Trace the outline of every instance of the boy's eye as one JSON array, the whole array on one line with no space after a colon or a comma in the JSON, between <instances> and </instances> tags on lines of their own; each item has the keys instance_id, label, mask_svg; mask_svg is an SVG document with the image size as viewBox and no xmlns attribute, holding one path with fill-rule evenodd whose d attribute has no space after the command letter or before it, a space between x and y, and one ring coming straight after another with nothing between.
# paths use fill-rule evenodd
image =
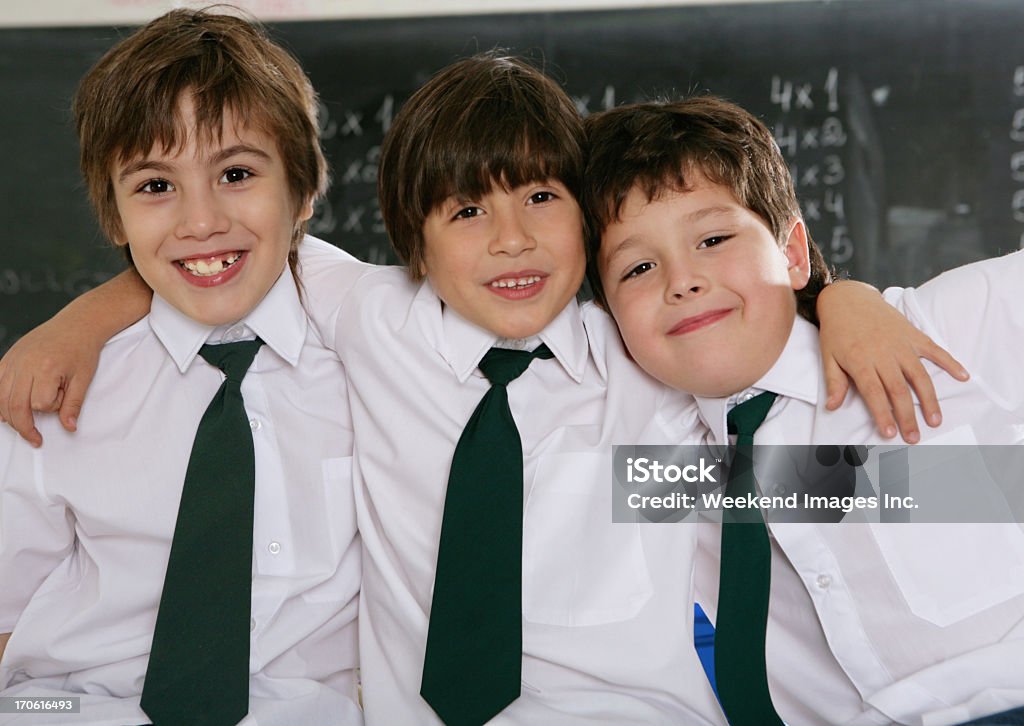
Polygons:
<instances>
[{"instance_id":1,"label":"boy's eye","mask_svg":"<svg viewBox=\"0 0 1024 726\"><path fill-rule=\"evenodd\" d=\"M453 215L453 219L468 219L477 217L482 214L482 210L478 207L472 206L468 206L461 209Z\"/></svg>"},{"instance_id":2,"label":"boy's eye","mask_svg":"<svg viewBox=\"0 0 1024 726\"><path fill-rule=\"evenodd\" d=\"M699 243L698 249L713 247L721 244L731 238L731 235L719 235L706 238Z\"/></svg>"},{"instance_id":3,"label":"boy's eye","mask_svg":"<svg viewBox=\"0 0 1024 726\"><path fill-rule=\"evenodd\" d=\"M162 194L173 190L173 185L168 181L164 179L151 179L141 185L138 189L138 191L148 194Z\"/></svg>"},{"instance_id":4,"label":"boy's eye","mask_svg":"<svg viewBox=\"0 0 1024 726\"><path fill-rule=\"evenodd\" d=\"M556 197L555 193L550 191L540 191L532 194L529 201L533 204L540 204L554 200Z\"/></svg>"},{"instance_id":5,"label":"boy's eye","mask_svg":"<svg viewBox=\"0 0 1024 726\"><path fill-rule=\"evenodd\" d=\"M221 177L221 181L229 184L241 182L253 175L251 170L241 167L233 167L228 169L227 169Z\"/></svg>"},{"instance_id":6,"label":"boy's eye","mask_svg":"<svg viewBox=\"0 0 1024 726\"><path fill-rule=\"evenodd\" d=\"M633 267L626 273L622 279L624 280L640 276L654 268L654 264L650 262L643 262Z\"/></svg>"}]
</instances>

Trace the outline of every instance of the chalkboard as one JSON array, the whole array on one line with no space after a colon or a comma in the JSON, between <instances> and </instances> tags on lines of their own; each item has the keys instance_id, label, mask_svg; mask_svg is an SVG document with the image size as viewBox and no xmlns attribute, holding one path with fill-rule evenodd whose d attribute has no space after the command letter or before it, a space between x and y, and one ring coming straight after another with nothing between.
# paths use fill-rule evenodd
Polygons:
<instances>
[{"instance_id":1,"label":"chalkboard","mask_svg":"<svg viewBox=\"0 0 1024 726\"><path fill-rule=\"evenodd\" d=\"M280 23L272 33L300 58L320 93L323 107L322 140L333 170L333 189L312 220L312 232L372 262L393 261L375 202L376 163L382 135L405 98L439 68L460 57L497 46L532 57L566 87L584 113L655 96L715 92L742 104L767 121L790 162L811 232L832 263L873 284L914 284L953 266L1019 248L1024 228L1024 5L1018 0L801 2L486 16ZM77 80L106 48L132 29L53 28L0 30L0 160L0 351L75 295L120 270L120 255L107 249L90 213L77 172L77 151L67 112Z\"/></svg>"}]
</instances>

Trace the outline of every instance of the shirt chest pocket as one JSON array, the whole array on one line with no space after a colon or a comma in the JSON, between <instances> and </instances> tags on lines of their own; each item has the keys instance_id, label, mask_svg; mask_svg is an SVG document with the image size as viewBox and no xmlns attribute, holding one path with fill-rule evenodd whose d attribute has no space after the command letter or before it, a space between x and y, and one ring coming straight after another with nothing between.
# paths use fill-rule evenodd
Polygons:
<instances>
[{"instance_id":1,"label":"shirt chest pocket","mask_svg":"<svg viewBox=\"0 0 1024 726\"><path fill-rule=\"evenodd\" d=\"M1015 598L1024 596L1024 533L1017 523L983 523L979 524L891 524L875 526L874 536L893 579L912 614L941 627L946 627Z\"/></svg>"},{"instance_id":2,"label":"shirt chest pocket","mask_svg":"<svg viewBox=\"0 0 1024 726\"><path fill-rule=\"evenodd\" d=\"M943 628L1016 598L1024 597L1024 532L1019 524L1006 520L1008 506L1003 496L1016 484L1006 481L1000 463L986 461L986 447L976 447L977 439L970 426L962 426L930 439L927 446L913 447L905 464L911 493L917 495L917 513L926 513L915 523L871 524L872 532L895 583L913 615ZM996 454L1005 447L991 447Z\"/></svg>"},{"instance_id":3,"label":"shirt chest pocket","mask_svg":"<svg viewBox=\"0 0 1024 726\"><path fill-rule=\"evenodd\" d=\"M540 457L524 515L523 577L523 616L530 622L562 626L592 626L633 619L652 595L652 586L640 538L639 524L612 523L610 455L591 452L554 454Z\"/></svg>"},{"instance_id":4,"label":"shirt chest pocket","mask_svg":"<svg viewBox=\"0 0 1024 726\"><path fill-rule=\"evenodd\" d=\"M325 458L321 463L323 494L322 506L316 508L319 516L318 526L299 536L311 538L306 544L306 552L316 556L307 557L303 564L318 583L303 593L304 600L311 603L333 602L341 606L358 593L359 571L359 548L356 539L356 527L352 486L352 457Z\"/></svg>"}]
</instances>

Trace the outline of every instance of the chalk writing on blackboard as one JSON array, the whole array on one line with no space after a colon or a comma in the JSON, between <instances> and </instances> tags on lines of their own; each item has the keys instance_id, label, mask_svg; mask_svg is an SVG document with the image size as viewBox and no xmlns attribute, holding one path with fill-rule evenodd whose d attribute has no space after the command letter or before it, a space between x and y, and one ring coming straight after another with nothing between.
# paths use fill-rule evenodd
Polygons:
<instances>
[{"instance_id":1,"label":"chalk writing on blackboard","mask_svg":"<svg viewBox=\"0 0 1024 726\"><path fill-rule=\"evenodd\" d=\"M12 296L36 293L57 293L74 297L102 283L113 275L109 272L81 269L68 272L61 272L52 267L33 270L6 268L0 269L0 295Z\"/></svg>"},{"instance_id":2,"label":"chalk writing on blackboard","mask_svg":"<svg viewBox=\"0 0 1024 726\"><path fill-rule=\"evenodd\" d=\"M840 76L837 67L829 67L820 78L771 76L767 99L778 109L772 129L776 142L790 164L790 172L802 206L805 220L816 227L819 245L831 264L842 265L854 258L855 246L846 223L846 204L842 185L847 176L843 156L849 137L842 115Z\"/></svg>"},{"instance_id":3,"label":"chalk writing on blackboard","mask_svg":"<svg viewBox=\"0 0 1024 726\"><path fill-rule=\"evenodd\" d=\"M1024 108L1019 108L1013 113L1009 135L1017 147L1024 147ZM1011 152L1010 161L1010 174L1013 182L1024 182L1024 148L1020 148ZM1013 220L1019 223L1024 223L1024 188L1017 188L1011 198L1011 212ZM1013 95L1017 97L1024 96L1024 66L1017 66L1013 73ZM1024 232L1020 234L1019 247L1024 248Z\"/></svg>"}]
</instances>

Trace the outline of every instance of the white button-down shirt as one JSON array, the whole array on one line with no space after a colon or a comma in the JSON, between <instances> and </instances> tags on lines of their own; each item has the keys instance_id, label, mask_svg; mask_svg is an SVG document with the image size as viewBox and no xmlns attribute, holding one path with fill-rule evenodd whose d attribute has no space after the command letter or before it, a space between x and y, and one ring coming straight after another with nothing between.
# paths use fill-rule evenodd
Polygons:
<instances>
[{"instance_id":1,"label":"white button-down shirt","mask_svg":"<svg viewBox=\"0 0 1024 726\"><path fill-rule=\"evenodd\" d=\"M358 724L362 718L355 700L356 620L360 565L350 473L352 439L344 374L336 355L318 342L301 306L292 276L286 272L244 322L210 331L155 296L150 315L111 340L104 349L77 434L64 433L54 415L39 417L46 446L33 450L5 426L0 429L0 633L14 630L0 666L2 696L81 695L82 715L31 716L32 723L148 724L139 703L187 463L199 420L224 377L197 355L201 344L260 337L265 341L241 385L253 435L256 474L250 657L250 715L243 724ZM1 716L19 723L22 715Z\"/></svg>"},{"instance_id":2,"label":"white button-down shirt","mask_svg":"<svg viewBox=\"0 0 1024 726\"><path fill-rule=\"evenodd\" d=\"M525 373L507 386L510 406L521 435L524 453L523 648L521 696L491 722L495 724L723 724L721 713L701 669L692 641L692 569L696 539L694 528L612 523L611 444L636 442L647 431L692 431L697 424L692 399L669 391L644 375L625 355L610 319L599 309L572 303L538 335L556 358L533 361ZM428 283L413 284L403 269L353 265L335 261L331 249L303 246L303 276L310 309L327 345L339 350L349 378L355 436L356 509L365 553L359 639L365 712L369 724L438 724L438 719L419 693L442 515L452 455L464 426L490 384L476 366L497 338L444 307Z\"/></svg>"},{"instance_id":3,"label":"white button-down shirt","mask_svg":"<svg viewBox=\"0 0 1024 726\"><path fill-rule=\"evenodd\" d=\"M952 724L1024 704L1024 535L1019 524L843 524L773 524L772 595L767 643L770 688L780 714L789 724ZM972 373L971 381L962 384L930 367L945 419L940 429L922 428L923 444L1018 444L1024 441L1024 380L1019 367L1024 354L1024 307L1019 300L1024 274L1024 251L951 271L917 289L887 291L886 297L923 330L960 359ZM799 318L779 360L754 387L781 394L754 438L756 444L881 444L864 403L854 396L836 413L825 412L817 330ZM720 528L701 524L700 597L713 617L717 595ZM727 400L697 398L701 413L718 442L724 441ZM1017 467L1024 482L1024 447L1006 449L1006 466ZM965 481L959 494L965 506L980 493L981 480Z\"/></svg>"}]
</instances>

